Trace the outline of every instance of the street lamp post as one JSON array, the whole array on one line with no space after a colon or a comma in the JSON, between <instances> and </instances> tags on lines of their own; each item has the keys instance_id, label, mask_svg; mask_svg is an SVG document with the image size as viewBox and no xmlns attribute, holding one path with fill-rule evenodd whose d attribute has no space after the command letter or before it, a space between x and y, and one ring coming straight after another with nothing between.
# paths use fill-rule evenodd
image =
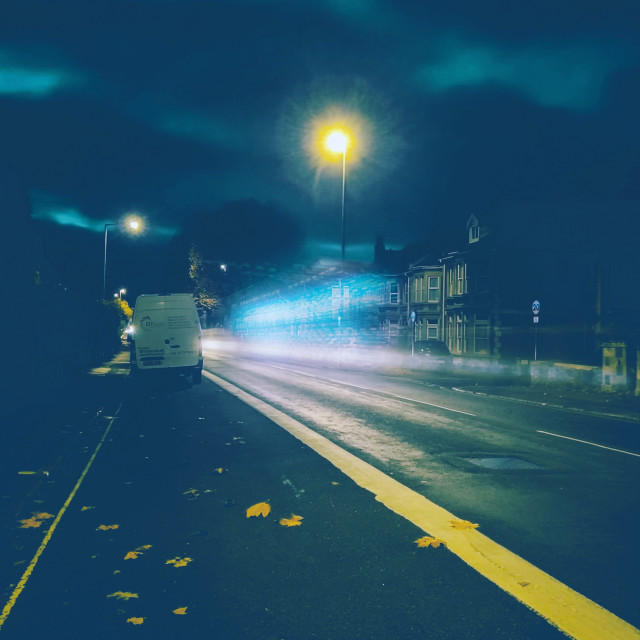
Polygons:
<instances>
[{"instance_id":1,"label":"street lamp post","mask_svg":"<svg viewBox=\"0 0 640 640\"><path fill-rule=\"evenodd\" d=\"M330 151L342 154L342 187L341 210L341 258L343 269L345 261L345 232L346 228L345 209L346 169L346 155L348 143L347 135L342 131L336 130L327 135L326 144ZM340 279L340 305L338 321L340 336L339 340L340 348L340 364L342 359L343 340L342 331L342 321L344 313L344 291L342 281Z\"/></svg>"},{"instance_id":2,"label":"street lamp post","mask_svg":"<svg viewBox=\"0 0 640 640\"><path fill-rule=\"evenodd\" d=\"M104 228L104 251L103 274L103 294L102 299L106 300L106 281L107 259L108 229L111 226L120 226L119 223L105 223ZM129 215L124 221L124 229L134 234L142 231L143 225L142 221L137 215Z\"/></svg>"},{"instance_id":3,"label":"street lamp post","mask_svg":"<svg viewBox=\"0 0 640 640\"><path fill-rule=\"evenodd\" d=\"M329 134L326 142L329 149L334 152L338 153L342 153L342 188L341 211L341 226L342 230L341 239L341 257L343 264L345 260L345 231L346 227L345 210L346 171L346 155L348 143L347 137L343 132L338 130Z\"/></svg>"}]
</instances>

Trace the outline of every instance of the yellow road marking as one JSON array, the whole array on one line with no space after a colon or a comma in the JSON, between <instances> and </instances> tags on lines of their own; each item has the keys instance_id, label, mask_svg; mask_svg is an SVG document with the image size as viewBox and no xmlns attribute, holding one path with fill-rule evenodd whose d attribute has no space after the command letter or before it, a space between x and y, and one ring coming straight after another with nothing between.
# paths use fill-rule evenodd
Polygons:
<instances>
[{"instance_id":1,"label":"yellow road marking","mask_svg":"<svg viewBox=\"0 0 640 640\"><path fill-rule=\"evenodd\" d=\"M0 616L0 631L6 621L15 603L25 587L39 559L49 542L59 522L66 511L92 465L111 428L120 410L121 404L114 415L110 420L101 438L92 455L71 492L44 537L42 542L14 590L11 595Z\"/></svg>"},{"instance_id":2,"label":"yellow road marking","mask_svg":"<svg viewBox=\"0 0 640 640\"><path fill-rule=\"evenodd\" d=\"M474 529L454 529L450 522L459 518L365 462L289 416L208 371L203 371L203 375L264 415L318 453L355 481L358 485L374 494L376 499L388 508L411 522L433 537L443 540L449 549L475 570L537 613L564 633L577 640L639 640L640 631L631 625Z\"/></svg>"}]
</instances>

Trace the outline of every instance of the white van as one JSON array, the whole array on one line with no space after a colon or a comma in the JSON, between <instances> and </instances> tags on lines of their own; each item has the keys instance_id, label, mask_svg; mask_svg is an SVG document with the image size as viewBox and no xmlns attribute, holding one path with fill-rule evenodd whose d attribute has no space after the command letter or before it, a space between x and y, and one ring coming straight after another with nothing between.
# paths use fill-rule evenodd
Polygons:
<instances>
[{"instance_id":1,"label":"white van","mask_svg":"<svg viewBox=\"0 0 640 640\"><path fill-rule=\"evenodd\" d=\"M176 372L191 375L193 384L201 383L203 363L202 352L201 327L192 294L174 293L172 294L144 294L137 297L132 320L130 362L132 375L144 371L169 369Z\"/></svg>"}]
</instances>

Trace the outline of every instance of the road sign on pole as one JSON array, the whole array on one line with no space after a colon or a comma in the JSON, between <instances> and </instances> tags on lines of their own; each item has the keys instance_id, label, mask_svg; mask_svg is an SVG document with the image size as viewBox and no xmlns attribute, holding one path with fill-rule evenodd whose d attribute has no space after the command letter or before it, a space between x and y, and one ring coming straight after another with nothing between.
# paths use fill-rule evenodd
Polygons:
<instances>
[{"instance_id":1,"label":"road sign on pole","mask_svg":"<svg viewBox=\"0 0 640 640\"><path fill-rule=\"evenodd\" d=\"M532 306L534 329L534 361L538 360L537 359L538 343L538 333L539 315L541 306L540 301L536 299L533 301Z\"/></svg>"}]
</instances>

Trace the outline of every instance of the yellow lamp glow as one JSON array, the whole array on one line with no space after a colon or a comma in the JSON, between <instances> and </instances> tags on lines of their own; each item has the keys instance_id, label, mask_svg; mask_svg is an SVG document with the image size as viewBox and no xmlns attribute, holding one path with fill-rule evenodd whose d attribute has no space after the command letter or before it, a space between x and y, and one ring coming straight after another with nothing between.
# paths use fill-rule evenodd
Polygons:
<instances>
[{"instance_id":1,"label":"yellow lamp glow","mask_svg":"<svg viewBox=\"0 0 640 640\"><path fill-rule=\"evenodd\" d=\"M126 216L122 223L126 231L130 233L135 234L139 233L143 231L144 227L143 221L141 217L135 214L131 214Z\"/></svg>"},{"instance_id":2,"label":"yellow lamp glow","mask_svg":"<svg viewBox=\"0 0 640 640\"><path fill-rule=\"evenodd\" d=\"M348 140L346 135L341 131L333 131L327 136L326 143L327 147L332 151L336 153L345 153L348 145Z\"/></svg>"}]
</instances>

